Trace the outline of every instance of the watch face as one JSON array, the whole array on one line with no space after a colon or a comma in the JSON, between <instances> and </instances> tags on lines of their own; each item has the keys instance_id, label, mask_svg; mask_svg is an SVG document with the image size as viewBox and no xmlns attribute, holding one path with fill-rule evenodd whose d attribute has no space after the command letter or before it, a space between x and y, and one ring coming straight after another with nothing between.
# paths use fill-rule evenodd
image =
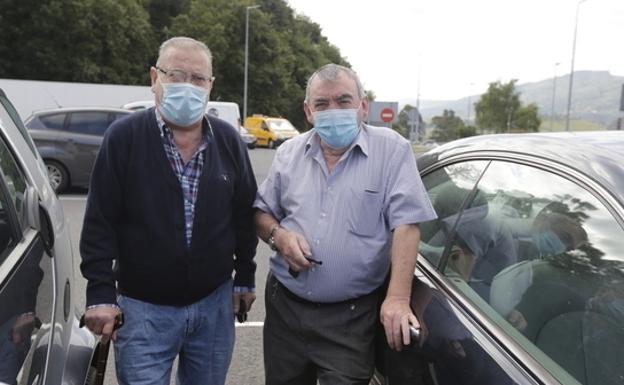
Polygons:
<instances>
[{"instance_id":1,"label":"watch face","mask_svg":"<svg viewBox=\"0 0 624 385\"><path fill-rule=\"evenodd\" d=\"M267 242L269 246L273 251L277 251L277 246L276 248L274 237L272 236L270 236Z\"/></svg>"}]
</instances>

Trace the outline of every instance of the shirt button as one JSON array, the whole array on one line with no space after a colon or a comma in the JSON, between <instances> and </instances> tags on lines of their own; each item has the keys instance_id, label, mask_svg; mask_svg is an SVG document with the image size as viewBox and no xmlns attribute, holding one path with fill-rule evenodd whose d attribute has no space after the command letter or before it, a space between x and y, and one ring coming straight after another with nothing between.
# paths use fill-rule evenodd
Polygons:
<instances>
[{"instance_id":1,"label":"shirt button","mask_svg":"<svg viewBox=\"0 0 624 385\"><path fill-rule=\"evenodd\" d=\"M307 293L308 296L311 296L312 294L311 290L310 292L309 290Z\"/></svg>"},{"instance_id":2,"label":"shirt button","mask_svg":"<svg viewBox=\"0 0 624 385\"><path fill-rule=\"evenodd\" d=\"M316 242L315 243L318 245L320 242L318 239L314 241Z\"/></svg>"},{"instance_id":3,"label":"shirt button","mask_svg":"<svg viewBox=\"0 0 624 385\"><path fill-rule=\"evenodd\" d=\"M314 268L309 269L312 271L310 272L315 272L316 269Z\"/></svg>"},{"instance_id":4,"label":"shirt button","mask_svg":"<svg viewBox=\"0 0 624 385\"><path fill-rule=\"evenodd\" d=\"M325 213L321 213L321 217L324 218L326 217L326 214Z\"/></svg>"}]
</instances>

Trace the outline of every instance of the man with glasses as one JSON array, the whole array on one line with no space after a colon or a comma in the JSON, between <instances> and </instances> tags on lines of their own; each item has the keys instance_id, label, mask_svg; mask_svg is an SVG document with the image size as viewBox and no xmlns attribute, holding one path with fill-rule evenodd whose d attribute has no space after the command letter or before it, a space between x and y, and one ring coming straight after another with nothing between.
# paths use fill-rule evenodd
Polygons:
<instances>
[{"instance_id":1,"label":"man with glasses","mask_svg":"<svg viewBox=\"0 0 624 385\"><path fill-rule=\"evenodd\" d=\"M236 130L223 120L204 114L213 81L211 53L204 43L185 37L175 37L161 44L158 61L149 71L157 107L137 112L114 123L107 131L93 170L80 246L82 258L81 270L88 281L85 323L95 333L114 340L118 384L169 384L173 360L179 356L177 384L224 384L234 345L234 314L248 310L254 301L254 258L257 241L253 226L252 204L256 193L256 184L248 156ZM123 312L124 326L115 331L116 319Z\"/></svg>"}]
</instances>

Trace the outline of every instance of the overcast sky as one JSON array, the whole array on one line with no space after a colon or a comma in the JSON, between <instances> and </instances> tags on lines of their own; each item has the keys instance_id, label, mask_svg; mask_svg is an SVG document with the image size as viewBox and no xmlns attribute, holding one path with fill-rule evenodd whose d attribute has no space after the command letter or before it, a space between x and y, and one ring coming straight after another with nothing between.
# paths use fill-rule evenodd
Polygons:
<instances>
[{"instance_id":1,"label":"overcast sky","mask_svg":"<svg viewBox=\"0 0 624 385\"><path fill-rule=\"evenodd\" d=\"M333 45L337 46L361 78L366 88L373 90L380 101L396 101L416 97L420 89L420 99L437 100L455 99L484 92L491 81L517 79L521 83L537 81L570 73L577 0L384 0L380 1L360 0L287 0L291 7L320 25L323 33ZM624 76L624 0L587 0L580 5L574 70L605 70L619 76Z\"/></svg>"}]
</instances>

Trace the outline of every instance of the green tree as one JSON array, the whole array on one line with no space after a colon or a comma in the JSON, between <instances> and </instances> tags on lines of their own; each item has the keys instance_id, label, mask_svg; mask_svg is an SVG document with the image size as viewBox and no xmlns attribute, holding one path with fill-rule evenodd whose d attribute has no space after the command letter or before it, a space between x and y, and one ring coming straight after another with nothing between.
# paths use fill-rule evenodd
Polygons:
<instances>
[{"instance_id":1,"label":"green tree","mask_svg":"<svg viewBox=\"0 0 624 385\"><path fill-rule=\"evenodd\" d=\"M410 112L417 109L413 105L406 104L400 112L399 111L397 122L392 124L392 128L404 137L409 139L410 125ZM425 128L425 123L422 118L422 115L418 114L419 122L421 128Z\"/></svg>"},{"instance_id":2,"label":"green tree","mask_svg":"<svg viewBox=\"0 0 624 385\"><path fill-rule=\"evenodd\" d=\"M24 79L103 83L144 84L148 82L148 69L157 46L147 13L138 0L49 0L41 2L32 0L6 0L0 18L0 33L3 37L3 43L0 48L0 77Z\"/></svg>"},{"instance_id":3,"label":"green tree","mask_svg":"<svg viewBox=\"0 0 624 385\"><path fill-rule=\"evenodd\" d=\"M465 125L462 119L455 115L454 110L444 110L442 116L436 116L432 118L432 123L434 128L431 134L432 139L439 142L446 142L460 138L462 134L468 136L469 136L470 131L465 130Z\"/></svg>"},{"instance_id":4,"label":"green tree","mask_svg":"<svg viewBox=\"0 0 624 385\"><path fill-rule=\"evenodd\" d=\"M516 92L515 87L516 79L504 84L499 81L490 83L488 90L475 105L476 117L476 124L482 130L492 131L497 133L508 132L528 132L537 131L541 122L537 105L533 104L525 107L521 104L519 93Z\"/></svg>"},{"instance_id":5,"label":"green tree","mask_svg":"<svg viewBox=\"0 0 624 385\"><path fill-rule=\"evenodd\" d=\"M514 113L520 108L521 104L519 98L519 94L515 92L515 84L518 80L514 79L508 83L504 84L499 81L493 82L489 84L488 90L475 105L476 117L476 125L483 130L491 130L497 133L505 132L509 132L513 126L514 120Z\"/></svg>"},{"instance_id":6,"label":"green tree","mask_svg":"<svg viewBox=\"0 0 624 385\"><path fill-rule=\"evenodd\" d=\"M284 0L263 0L256 2L261 7L250 11L249 27L248 113L287 117L298 129L306 130L309 126L305 118L302 105L308 78L321 65L331 62L348 65L341 57L339 51L322 36L319 26L304 17L297 16ZM189 12L175 16L171 26L171 33L175 35L185 35L204 41L213 52L213 64L216 80L212 94L214 100L234 101L242 105L243 99L245 28L246 7L252 3L246 0L191 0Z\"/></svg>"},{"instance_id":7,"label":"green tree","mask_svg":"<svg viewBox=\"0 0 624 385\"><path fill-rule=\"evenodd\" d=\"M542 121L539 115L539 109L537 105L532 103L527 106L521 107L517 112L515 121L517 129L521 131L528 132L538 132Z\"/></svg>"}]
</instances>

